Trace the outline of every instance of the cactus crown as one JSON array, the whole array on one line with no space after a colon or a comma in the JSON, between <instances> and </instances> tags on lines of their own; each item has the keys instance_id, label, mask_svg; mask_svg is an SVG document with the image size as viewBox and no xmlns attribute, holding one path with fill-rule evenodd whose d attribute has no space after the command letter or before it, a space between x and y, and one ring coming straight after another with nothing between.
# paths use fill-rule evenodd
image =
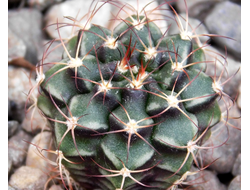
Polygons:
<instances>
[{"instance_id":1,"label":"cactus crown","mask_svg":"<svg viewBox=\"0 0 250 190\"><path fill-rule=\"evenodd\" d=\"M53 153L58 154L57 162L50 162L57 167L59 175L66 189L73 189L72 180L84 189L174 189L186 179L187 175L195 174L189 171L193 162L200 167L195 156L199 148L215 148L200 146L200 142L210 128L221 120L221 111L217 99L223 95L223 84L206 74L206 65L214 63L206 61L206 53L203 49L209 45L200 46L198 36L187 30L188 24L188 12L186 20L186 28L184 29L179 20L179 16L172 6L166 1L154 9L146 11L147 5L139 13L129 5L118 1L104 1L99 8L93 2L94 8L87 16L87 21L85 25L71 17L66 17L73 21L73 27L79 27L79 31L65 43L60 36L59 24L57 23L58 32L61 43L65 50L61 61L52 63L52 67L47 72L43 74L43 62L38 66L37 77L37 85L32 88L28 97L29 99L35 88L39 87L41 91L37 103L44 116L48 120L55 137L55 145L56 149ZM175 14L175 19L180 30L180 34L166 35L168 30L163 33L150 17L166 3ZM110 4L119 9L118 14L114 16L113 22L119 22L113 31L90 22L100 8L106 4ZM127 13L127 18L118 17L121 12ZM130 14L131 10L137 14Z\"/></svg>"}]
</instances>

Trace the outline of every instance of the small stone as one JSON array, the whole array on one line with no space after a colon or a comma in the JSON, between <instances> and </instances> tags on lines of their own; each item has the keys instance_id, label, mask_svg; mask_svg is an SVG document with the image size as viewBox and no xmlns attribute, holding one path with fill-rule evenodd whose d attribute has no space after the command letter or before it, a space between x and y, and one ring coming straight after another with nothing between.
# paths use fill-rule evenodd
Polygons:
<instances>
[{"instance_id":1,"label":"small stone","mask_svg":"<svg viewBox=\"0 0 250 190\"><path fill-rule=\"evenodd\" d=\"M233 166L232 173L234 176L241 175L241 152L237 157L235 161Z\"/></svg>"},{"instance_id":2,"label":"small stone","mask_svg":"<svg viewBox=\"0 0 250 190\"><path fill-rule=\"evenodd\" d=\"M46 27L46 30L50 37L54 39L55 38L59 38L57 27L57 20L59 24L60 23L72 23L70 24L74 23L68 19L64 18L64 16L70 16L77 19L81 24L85 25L86 23L86 16L82 21L83 16L89 12L89 6L93 3L92 9L95 5L92 0L84 0L86 1L78 0L70 0L72 1L67 1L51 6L47 12L46 13L44 19L45 25L50 27ZM101 9L97 11L97 12L93 18L91 23L92 23L106 27L109 25L109 21L111 18L111 11L112 11L111 7L112 5L108 3L106 3ZM71 26L67 26L67 27L60 28L60 34L63 39L68 39L72 32L72 28ZM96 10L103 3L99 2L97 8L96 6ZM75 29L77 30L80 28L78 27ZM53 26L48 26L51 25Z\"/></svg>"},{"instance_id":3,"label":"small stone","mask_svg":"<svg viewBox=\"0 0 250 190\"><path fill-rule=\"evenodd\" d=\"M239 88L238 92L239 92L237 100L237 104L239 109L241 109L241 85L240 83Z\"/></svg>"},{"instance_id":4,"label":"small stone","mask_svg":"<svg viewBox=\"0 0 250 190\"><path fill-rule=\"evenodd\" d=\"M11 118L12 116L11 102L8 98L8 118Z\"/></svg>"},{"instance_id":5,"label":"small stone","mask_svg":"<svg viewBox=\"0 0 250 190\"><path fill-rule=\"evenodd\" d=\"M8 186L8 190L17 190L15 188L9 185Z\"/></svg>"},{"instance_id":6,"label":"small stone","mask_svg":"<svg viewBox=\"0 0 250 190\"><path fill-rule=\"evenodd\" d=\"M45 10L47 7L51 6L56 3L62 2L62 0L26 0L28 1L28 5L33 8L35 8L41 11Z\"/></svg>"},{"instance_id":7,"label":"small stone","mask_svg":"<svg viewBox=\"0 0 250 190\"><path fill-rule=\"evenodd\" d=\"M30 145L28 151L26 161L26 166L29 166L34 168L38 168L42 170L45 170L47 167L48 169L48 162L43 158L42 157L37 150L36 146L32 145ZM31 143L36 145L44 149L50 149L49 144L50 146L52 138L50 132L42 132L38 134L32 139ZM46 159L48 156L47 152L43 150L43 154Z\"/></svg>"},{"instance_id":8,"label":"small stone","mask_svg":"<svg viewBox=\"0 0 250 190\"><path fill-rule=\"evenodd\" d=\"M31 136L24 132L25 131L20 130L17 134L10 138L8 142L8 159L11 160L12 164L14 167L18 167L22 164L26 157L27 152L29 145L28 143L23 140L25 140L29 142L31 140Z\"/></svg>"},{"instance_id":9,"label":"small stone","mask_svg":"<svg viewBox=\"0 0 250 190\"><path fill-rule=\"evenodd\" d=\"M188 9L189 13L188 11L190 17L196 18L200 20L204 23L204 20L211 11L213 8L218 2L225 1L225 0L210 1L198 0L198 2L194 4L190 7Z\"/></svg>"},{"instance_id":10,"label":"small stone","mask_svg":"<svg viewBox=\"0 0 250 190\"><path fill-rule=\"evenodd\" d=\"M206 3L210 1L198 0L186 0L186 2L188 10L189 10L196 5L202 3L206 2ZM185 13L186 11L186 7L184 1L185 0L180 0L176 2L176 6L178 11L182 13ZM226 1L224 0L217 0L217 2L220 1ZM190 13L192 12L190 11L189 11Z\"/></svg>"},{"instance_id":11,"label":"small stone","mask_svg":"<svg viewBox=\"0 0 250 190\"><path fill-rule=\"evenodd\" d=\"M17 11L16 9L10 10L8 12L8 26L11 30L17 37L23 41L26 47L26 53L24 58L28 61L35 65L35 63L36 65L38 60L37 55L37 49L43 48L42 47L42 43L41 45L43 37L42 28L42 13L39 11L35 9L26 8L22 8Z\"/></svg>"},{"instance_id":12,"label":"small stone","mask_svg":"<svg viewBox=\"0 0 250 190\"><path fill-rule=\"evenodd\" d=\"M25 104L27 97L27 95L32 86L30 85L30 81L33 86L35 84L35 80L32 78L31 77L29 82L29 77L30 73L28 70L21 68L10 66L8 66L8 98L10 101L14 101L17 105Z\"/></svg>"},{"instance_id":13,"label":"small stone","mask_svg":"<svg viewBox=\"0 0 250 190\"><path fill-rule=\"evenodd\" d=\"M19 123L17 121L13 120L9 121L8 122L8 137L14 136L13 135L16 131L18 127Z\"/></svg>"},{"instance_id":14,"label":"small stone","mask_svg":"<svg viewBox=\"0 0 250 190\"><path fill-rule=\"evenodd\" d=\"M12 66L8 66L8 100L10 101L11 117L12 120L16 120L21 123L22 123L23 119L25 116L25 109L24 111L26 100L27 100L27 96L33 84L34 86L35 82L36 81L32 78L29 79L30 72L26 69ZM34 95L36 96L38 92L34 90Z\"/></svg>"},{"instance_id":15,"label":"small stone","mask_svg":"<svg viewBox=\"0 0 250 190\"><path fill-rule=\"evenodd\" d=\"M240 128L241 123L241 119L230 119L230 117L238 117L240 114L238 110L237 106L233 106L229 112L229 119L227 122L227 127L225 124L226 116L223 117L223 120L211 129L211 135L209 139L201 147L215 147L217 148L206 149L200 150L201 157L202 161L205 166L210 164L209 168L215 171L219 174L227 173L231 172L237 156L241 151L241 130L233 128L235 127ZM214 161L215 161L212 165L211 163Z\"/></svg>"},{"instance_id":16,"label":"small stone","mask_svg":"<svg viewBox=\"0 0 250 190\"><path fill-rule=\"evenodd\" d=\"M239 175L234 178L233 179L230 183L228 187L228 190L240 190L241 188L241 175Z\"/></svg>"},{"instance_id":17,"label":"small stone","mask_svg":"<svg viewBox=\"0 0 250 190\"><path fill-rule=\"evenodd\" d=\"M218 37L214 37L213 39L219 46L223 48L226 46L229 52L230 52L238 59L242 58L241 57L241 6L232 2L228 1L226 1L217 4L206 18L205 20L205 24L211 34L216 34L232 38L235 40L226 39L228 38Z\"/></svg>"},{"instance_id":18,"label":"small stone","mask_svg":"<svg viewBox=\"0 0 250 190\"><path fill-rule=\"evenodd\" d=\"M11 61L18 58L23 57L25 56L26 52L26 47L22 39L18 38L16 34L12 32L12 31L9 27L8 29L8 61Z\"/></svg>"},{"instance_id":19,"label":"small stone","mask_svg":"<svg viewBox=\"0 0 250 190\"><path fill-rule=\"evenodd\" d=\"M213 190L227 190L226 186L220 182L216 175L216 174L211 171L207 170L203 170L197 173L198 174L188 176L187 181L190 186L189 187L190 189L197 190L203 189L206 190L210 189ZM196 171L198 170L197 168Z\"/></svg>"},{"instance_id":20,"label":"small stone","mask_svg":"<svg viewBox=\"0 0 250 190\"><path fill-rule=\"evenodd\" d=\"M63 190L63 188L59 185L53 185L48 189L51 190Z\"/></svg>"},{"instance_id":21,"label":"small stone","mask_svg":"<svg viewBox=\"0 0 250 190\"><path fill-rule=\"evenodd\" d=\"M9 184L9 185L19 190L43 190L44 188L44 184L46 183L47 179L47 177L45 173L38 169L27 166L23 166L19 168L15 171L15 173L10 177Z\"/></svg>"},{"instance_id":22,"label":"small stone","mask_svg":"<svg viewBox=\"0 0 250 190\"><path fill-rule=\"evenodd\" d=\"M8 159L8 173L9 175L12 169L12 160L9 156Z\"/></svg>"}]
</instances>

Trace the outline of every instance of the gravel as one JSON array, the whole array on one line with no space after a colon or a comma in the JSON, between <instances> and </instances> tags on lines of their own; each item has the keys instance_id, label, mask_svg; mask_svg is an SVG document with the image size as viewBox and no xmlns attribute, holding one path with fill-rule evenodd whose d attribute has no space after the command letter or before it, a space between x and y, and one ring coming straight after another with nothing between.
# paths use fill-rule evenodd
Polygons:
<instances>
[{"instance_id":1,"label":"gravel","mask_svg":"<svg viewBox=\"0 0 250 190\"><path fill-rule=\"evenodd\" d=\"M48 177L45 172L48 166L45 160L35 153L36 148L27 142L35 143L44 148L49 148L51 144L48 139L51 139L51 135L48 129L43 127L47 125L36 111L32 120L31 118L32 110L26 114L24 110L28 92L35 83L34 71L31 76L31 67L8 65L8 190L36 190L43 189ZM60 22L69 22L69 20L63 18L63 16L70 16L75 17L80 9L79 19L89 10L85 9L91 1L73 0L69 1L57 0L29 0L25 3L21 0L9 0L8 21L8 59L9 63L14 60L17 62L22 59L29 62L34 66L41 60L44 51L52 38L58 38L58 33L55 26L45 27L53 23ZM211 37L205 37L203 41L209 39L212 45L206 49L221 53L227 58L229 68L228 72L223 73L223 81L227 76L232 76L241 65L241 1L237 0L222 0L214 1L192 0L186 0L189 7L189 19L190 23L194 28L202 22L201 26L197 30L198 34L210 33L228 36L236 40L230 40L225 38ZM188 177L188 181L192 184L191 189L218 190L240 190L241 186L241 131L233 128L228 124L228 133L225 125L221 122L221 130L213 130L211 137L204 145L209 147L218 145L224 142L227 138L229 134L229 138L226 144L209 151L201 151L201 159L205 165L209 164L217 158L220 158L205 170L200 172L196 175ZM231 108L230 116L240 116L241 112L241 72L238 72L236 76L232 79L230 86L224 86L224 91L234 97L238 94L237 105ZM112 14L105 14L105 19L102 11L114 14L119 10L107 4L104 8L99 11L93 19L94 22L103 26L110 27L108 21ZM56 61L61 58L63 47L57 46L60 42L55 42L50 49L57 48L46 57L45 62L51 62ZM183 0L171 3L184 18L185 16L185 5ZM174 20L166 17L167 21L160 24L163 32L169 24L175 25ZM71 34L72 30L70 27L64 27L60 32L63 38ZM49 190L60 190L64 189L58 184L54 184L48 187ZM241 123L240 118L228 121L235 126L240 127ZM214 61L217 59L223 62L226 61L221 57L211 57L207 55L207 59ZM166 5L161 8L168 9L164 14L173 17L173 13L169 10L169 6ZM219 75L223 69L218 62L215 67ZM228 177L226 182L222 181L218 175ZM215 65L212 64L208 66L208 74ZM149 1L140 1L140 8ZM178 29L173 27L169 33L174 33ZM225 44L228 50L225 53ZM45 128L46 132L40 132ZM31 129L31 119L33 129ZM163 0L157 0L163 2Z\"/></svg>"}]
</instances>

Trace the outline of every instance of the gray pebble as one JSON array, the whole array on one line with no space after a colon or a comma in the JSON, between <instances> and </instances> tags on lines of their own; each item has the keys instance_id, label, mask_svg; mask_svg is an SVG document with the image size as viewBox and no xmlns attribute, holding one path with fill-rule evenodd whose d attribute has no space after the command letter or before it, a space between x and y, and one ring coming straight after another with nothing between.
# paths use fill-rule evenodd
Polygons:
<instances>
[{"instance_id":1,"label":"gray pebble","mask_svg":"<svg viewBox=\"0 0 250 190\"><path fill-rule=\"evenodd\" d=\"M227 190L226 186L220 182L215 173L211 171L207 170L203 170L194 175L189 176L187 179L187 180L191 186L188 187L191 189L196 190L200 190L202 189L207 190L211 189L212 190ZM196 171L198 170L197 168ZM193 184L195 185L192 185Z\"/></svg>"},{"instance_id":2,"label":"gray pebble","mask_svg":"<svg viewBox=\"0 0 250 190\"><path fill-rule=\"evenodd\" d=\"M12 160L8 155L8 173L9 175L12 169Z\"/></svg>"},{"instance_id":3,"label":"gray pebble","mask_svg":"<svg viewBox=\"0 0 250 190\"><path fill-rule=\"evenodd\" d=\"M8 99L10 102L10 106L12 119L14 119L20 122L21 123L25 115L24 108L25 103L27 99L27 95L32 86L30 84L30 81L33 86L35 83L35 81L32 77L29 82L29 71L23 68L16 67L12 66L8 66Z\"/></svg>"},{"instance_id":4,"label":"gray pebble","mask_svg":"<svg viewBox=\"0 0 250 190\"><path fill-rule=\"evenodd\" d=\"M25 131L20 130L17 134L10 138L8 142L8 157L9 161L11 160L13 166L15 167L19 167L24 161L26 157L27 151L29 146L30 145L26 142L22 140L31 141L31 136L24 132Z\"/></svg>"},{"instance_id":5,"label":"gray pebble","mask_svg":"<svg viewBox=\"0 0 250 190\"><path fill-rule=\"evenodd\" d=\"M225 46L229 49L227 50L236 56L239 60L241 56L241 6L232 2L228 1L226 1L217 4L206 18L205 20L205 24L210 32L210 33L215 34L226 36L234 39L235 40L231 40L226 38L218 37L214 37L213 39L217 44L223 48Z\"/></svg>"},{"instance_id":6,"label":"gray pebble","mask_svg":"<svg viewBox=\"0 0 250 190\"><path fill-rule=\"evenodd\" d=\"M190 9L191 9L198 4L204 3L209 4L209 1L199 0L186 0L187 5L189 11ZM186 1L183 0L180 0L176 1L176 6L178 11L184 13L186 12L186 7L184 2ZM224 0L218 0L215 2L222 1L226 1ZM192 11L190 11L188 12L192 13Z\"/></svg>"},{"instance_id":7,"label":"gray pebble","mask_svg":"<svg viewBox=\"0 0 250 190\"><path fill-rule=\"evenodd\" d=\"M240 83L238 90L239 93L237 101L238 108L241 109L241 85Z\"/></svg>"},{"instance_id":8,"label":"gray pebble","mask_svg":"<svg viewBox=\"0 0 250 190\"><path fill-rule=\"evenodd\" d=\"M42 30L42 16L41 12L35 9L25 8L18 10L9 10L8 13L8 25L12 32L16 34L17 37L21 39L24 43L27 49L26 50L25 59L35 65L36 64L38 60L37 55L37 49L43 48L42 47L42 41L43 37Z\"/></svg>"},{"instance_id":9,"label":"gray pebble","mask_svg":"<svg viewBox=\"0 0 250 190\"><path fill-rule=\"evenodd\" d=\"M8 137L14 136L13 135L16 131L18 128L19 123L17 121L13 120L9 121L8 122Z\"/></svg>"},{"instance_id":10,"label":"gray pebble","mask_svg":"<svg viewBox=\"0 0 250 190\"><path fill-rule=\"evenodd\" d=\"M27 0L28 5L33 8L35 8L41 11L42 11L48 7L56 3L62 2L62 0L38 0L40 1L36 0Z\"/></svg>"},{"instance_id":11,"label":"gray pebble","mask_svg":"<svg viewBox=\"0 0 250 190\"><path fill-rule=\"evenodd\" d=\"M239 154L238 155L235 161L233 166L232 173L234 176L241 175L241 153Z\"/></svg>"},{"instance_id":12,"label":"gray pebble","mask_svg":"<svg viewBox=\"0 0 250 190\"><path fill-rule=\"evenodd\" d=\"M241 175L239 175L234 178L233 179L230 183L228 187L228 190L240 190L241 188Z\"/></svg>"},{"instance_id":13,"label":"gray pebble","mask_svg":"<svg viewBox=\"0 0 250 190\"><path fill-rule=\"evenodd\" d=\"M22 39L18 37L17 36L9 27L8 29L8 61L12 61L13 60L21 57L24 58L26 53L26 47Z\"/></svg>"},{"instance_id":14,"label":"gray pebble","mask_svg":"<svg viewBox=\"0 0 250 190\"><path fill-rule=\"evenodd\" d=\"M15 188L9 185L8 186L8 190L17 190Z\"/></svg>"},{"instance_id":15,"label":"gray pebble","mask_svg":"<svg viewBox=\"0 0 250 190\"><path fill-rule=\"evenodd\" d=\"M231 126L228 125L228 131L227 133L227 128L224 123L225 122L221 122L211 129L212 133L210 137L203 145L203 147L211 147L220 146L215 148L204 150L200 150L202 162L203 162L203 165L207 165L212 163L215 159L220 158L211 165L208 167L220 174L227 173L231 172L237 156L241 150L241 131L236 129ZM238 110L236 106L233 106L231 110L230 111L229 116L236 117L240 115ZM240 127L240 123L241 123L240 119L230 119L229 118L228 123L232 124L237 127ZM229 134L229 139L227 140L228 136ZM225 145L223 143L226 141Z\"/></svg>"}]
</instances>

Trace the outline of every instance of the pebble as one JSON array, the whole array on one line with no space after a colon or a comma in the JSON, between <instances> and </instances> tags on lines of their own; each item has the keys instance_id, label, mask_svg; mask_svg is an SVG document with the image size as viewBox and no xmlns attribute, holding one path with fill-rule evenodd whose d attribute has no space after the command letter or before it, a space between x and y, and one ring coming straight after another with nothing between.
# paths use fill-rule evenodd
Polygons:
<instances>
[{"instance_id":1,"label":"pebble","mask_svg":"<svg viewBox=\"0 0 250 190\"><path fill-rule=\"evenodd\" d=\"M193 0L194 4L190 7L188 9L189 13L188 11L190 17L196 18L200 20L204 23L204 20L208 15L211 11L212 9L218 2L224 1L226 0L209 1L208 1L199 0L195 2L197 2L196 4Z\"/></svg>"},{"instance_id":2,"label":"pebble","mask_svg":"<svg viewBox=\"0 0 250 190\"><path fill-rule=\"evenodd\" d=\"M239 109L241 109L241 84L240 84L238 89L239 95L238 93L237 104Z\"/></svg>"},{"instance_id":3,"label":"pebble","mask_svg":"<svg viewBox=\"0 0 250 190\"><path fill-rule=\"evenodd\" d=\"M23 41L26 47L26 50L25 59L35 65L36 65L38 60L37 55L37 49L40 49L42 46L43 33L42 32L42 13L39 11L35 9L26 8L22 8L17 11L15 10L9 10L8 13L8 26L15 35Z\"/></svg>"},{"instance_id":4,"label":"pebble","mask_svg":"<svg viewBox=\"0 0 250 190\"><path fill-rule=\"evenodd\" d=\"M33 8L35 8L41 11L44 11L45 9L53 4L62 2L62 0L27 0L28 5Z\"/></svg>"},{"instance_id":5,"label":"pebble","mask_svg":"<svg viewBox=\"0 0 250 190\"><path fill-rule=\"evenodd\" d=\"M56 184L52 185L49 189L50 190L63 190L61 186L59 185L54 185Z\"/></svg>"},{"instance_id":6,"label":"pebble","mask_svg":"<svg viewBox=\"0 0 250 190\"><path fill-rule=\"evenodd\" d=\"M8 137L10 137L14 135L14 134L17 130L19 125L18 121L13 120L9 120L11 121L8 121Z\"/></svg>"},{"instance_id":7,"label":"pebble","mask_svg":"<svg viewBox=\"0 0 250 190\"><path fill-rule=\"evenodd\" d=\"M84 15L88 13L88 9L87 9L93 1L91 0L84 0L86 1L78 0L73 0L69 1L66 1L59 4L53 5L48 10L45 15L44 20L46 26L46 31L48 34L52 39L56 38L58 39L59 37L56 23L58 19L58 23L74 23L68 19L64 18L64 16L70 16L74 18L77 16L77 21L78 20L80 20ZM111 4L107 3L99 10L93 18L92 23L106 27L109 25L109 21L111 18ZM69 35L71 37L72 27L67 26L67 27L60 28L60 34L63 39L68 39ZM84 18L81 24L85 24L86 20ZM51 26L48 26L52 24L56 24ZM101 4L99 2L98 6ZM78 16L77 14L79 10L79 12ZM79 29L78 27L77 30Z\"/></svg>"},{"instance_id":8,"label":"pebble","mask_svg":"<svg viewBox=\"0 0 250 190\"><path fill-rule=\"evenodd\" d=\"M190 11L195 5L200 4L206 2L207 4L207 1L201 0L186 0L187 7L190 13L193 11ZM176 2L176 7L178 11L184 13L182 12L186 12L186 7L184 2L186 1L182 0L179 0L177 1ZM222 1L226 1L224 0L218 0L215 2Z\"/></svg>"},{"instance_id":9,"label":"pebble","mask_svg":"<svg viewBox=\"0 0 250 190\"><path fill-rule=\"evenodd\" d=\"M8 99L9 101L13 101L15 104L24 106L25 103L27 98L27 95L32 86L30 85L29 77L30 73L31 72L23 68L11 66L8 66ZM32 85L36 84L35 83L35 80L32 78L30 78L31 82Z\"/></svg>"},{"instance_id":10,"label":"pebble","mask_svg":"<svg viewBox=\"0 0 250 190\"><path fill-rule=\"evenodd\" d=\"M233 178L233 179L230 183L228 187L228 190L240 190L241 188L241 175L237 175L237 176Z\"/></svg>"},{"instance_id":11,"label":"pebble","mask_svg":"<svg viewBox=\"0 0 250 190\"><path fill-rule=\"evenodd\" d=\"M26 53L26 47L22 39L20 39L9 27L8 29L8 60L9 62L13 60L22 57L20 58L24 58Z\"/></svg>"},{"instance_id":12,"label":"pebble","mask_svg":"<svg viewBox=\"0 0 250 190\"><path fill-rule=\"evenodd\" d=\"M200 190L202 189L207 190L211 189L212 190L227 190L226 186L220 182L215 173L211 171L207 170L203 170L197 173L198 174L188 176L187 180L189 183L187 184L190 184L189 188L193 190ZM196 171L198 170L197 168Z\"/></svg>"},{"instance_id":13,"label":"pebble","mask_svg":"<svg viewBox=\"0 0 250 190\"><path fill-rule=\"evenodd\" d=\"M46 183L47 179L48 178L46 174L39 169L30 167L28 166L22 166L16 170L14 174L12 174L9 181L9 185L16 189L21 190L43 190L44 188L44 184Z\"/></svg>"},{"instance_id":14,"label":"pebble","mask_svg":"<svg viewBox=\"0 0 250 190\"><path fill-rule=\"evenodd\" d=\"M8 186L8 190L17 190L15 188L9 185Z\"/></svg>"},{"instance_id":15,"label":"pebble","mask_svg":"<svg viewBox=\"0 0 250 190\"><path fill-rule=\"evenodd\" d=\"M223 121L222 123L217 124L217 126L211 129L212 133L210 137L203 145L203 147L211 147L218 146L220 147L204 150L200 150L201 156L202 161L205 166L212 163L215 159L220 158L211 165L209 167L210 169L215 171L219 174L222 174L231 172L237 156L241 151L241 131L236 129L231 126L228 125L228 131ZM237 117L239 116L239 112L237 106L233 106L229 112L229 116L233 117ZM230 119L229 118L228 123L232 124L237 127L240 127L241 121L240 119ZM229 137L228 141L227 138L228 138L228 133L229 131ZM221 145L223 143L227 140L225 144Z\"/></svg>"},{"instance_id":16,"label":"pebble","mask_svg":"<svg viewBox=\"0 0 250 190\"><path fill-rule=\"evenodd\" d=\"M239 154L238 155L235 161L233 166L232 173L234 176L241 175L241 153Z\"/></svg>"},{"instance_id":17,"label":"pebble","mask_svg":"<svg viewBox=\"0 0 250 190\"><path fill-rule=\"evenodd\" d=\"M16 120L20 123L22 123L24 116L25 118L25 113L24 109L26 100L27 99L27 95L31 87L30 83L33 85L35 84L35 80L32 78L30 78L30 82L29 82L29 74L30 74L28 70L21 67L8 66L8 95L9 107L10 111L9 111L8 115L11 120Z\"/></svg>"},{"instance_id":18,"label":"pebble","mask_svg":"<svg viewBox=\"0 0 250 190\"><path fill-rule=\"evenodd\" d=\"M218 37L214 37L213 39L220 47L224 48L225 45L230 53L231 52L237 59L241 59L241 6L235 3L229 1L225 1L217 4L206 18L205 20L205 24L208 30L211 34L216 34L229 37L234 39L235 40L231 40L226 38Z\"/></svg>"},{"instance_id":19,"label":"pebble","mask_svg":"<svg viewBox=\"0 0 250 190\"><path fill-rule=\"evenodd\" d=\"M31 145L29 145L28 152L27 151L26 165L34 168L38 168L42 170L46 170L47 167L48 169L48 162L44 159L42 157L37 150L37 149L35 146ZM43 149L50 149L50 147L49 147L51 143L52 137L50 132L42 132L38 134L32 139L31 143L36 145ZM43 151L43 154L47 159L48 155L46 151Z\"/></svg>"},{"instance_id":20,"label":"pebble","mask_svg":"<svg viewBox=\"0 0 250 190\"><path fill-rule=\"evenodd\" d=\"M8 156L8 175L9 175L12 169L12 162L13 162L11 158Z\"/></svg>"},{"instance_id":21,"label":"pebble","mask_svg":"<svg viewBox=\"0 0 250 190\"><path fill-rule=\"evenodd\" d=\"M29 145L28 143L23 140L30 141L31 141L32 137L24 131L20 130L19 132L8 140L8 159L11 163L12 161L12 166L17 168L18 167L23 163L26 157L27 152Z\"/></svg>"}]
</instances>

